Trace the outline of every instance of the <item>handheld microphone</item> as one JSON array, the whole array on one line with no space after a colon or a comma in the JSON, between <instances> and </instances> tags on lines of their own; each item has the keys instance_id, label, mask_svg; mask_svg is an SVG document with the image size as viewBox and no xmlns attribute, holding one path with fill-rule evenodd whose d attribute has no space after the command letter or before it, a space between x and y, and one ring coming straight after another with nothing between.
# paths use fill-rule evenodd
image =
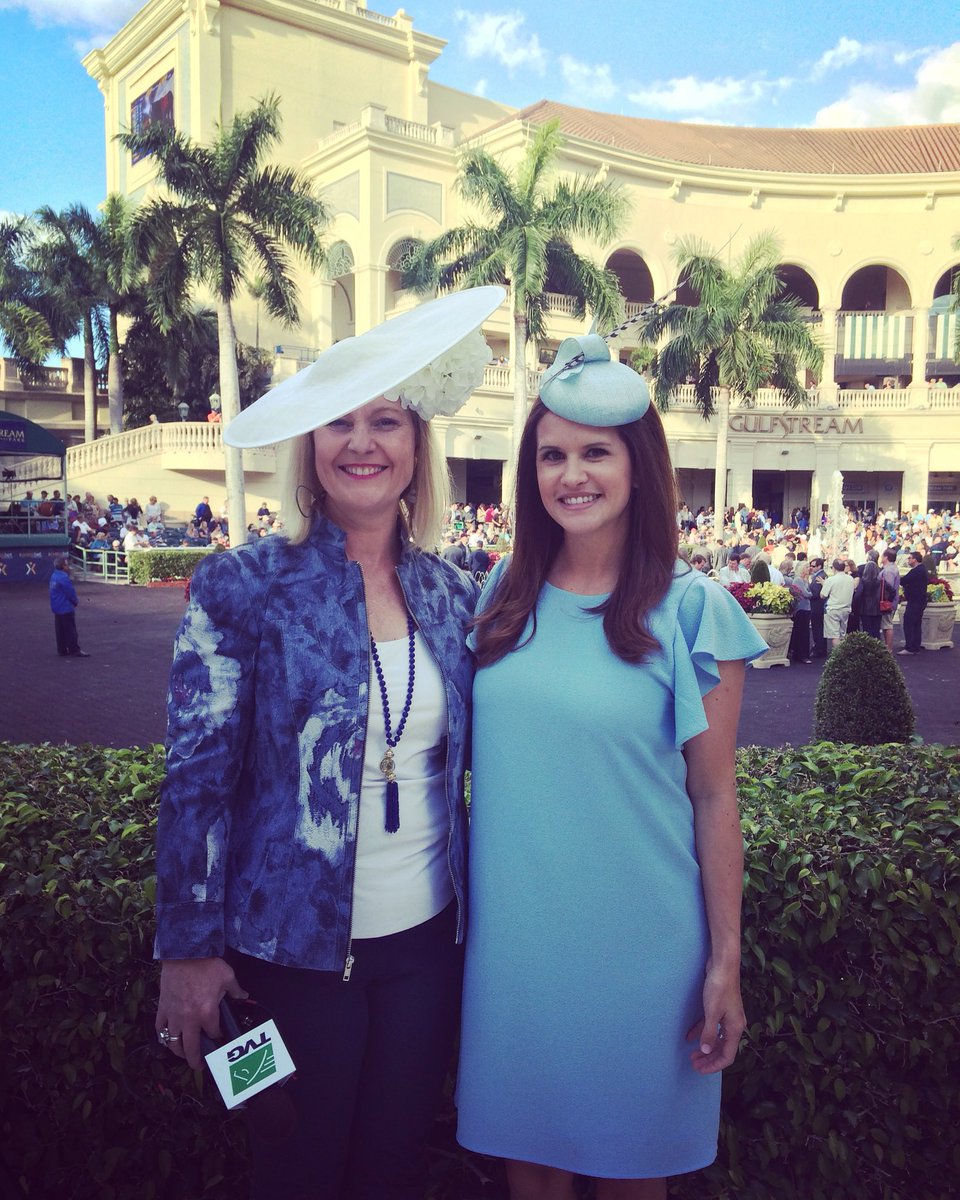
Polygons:
<instances>
[{"instance_id":1,"label":"handheld microphone","mask_svg":"<svg viewBox=\"0 0 960 1200\"><path fill-rule=\"evenodd\" d=\"M295 1066L275 1024L267 1012L252 1000L238 1000L224 995L219 1004L221 1038L218 1042L201 1032L201 1042L205 1060L227 1110L244 1109L252 1135L264 1142L277 1144L291 1136L296 1124L296 1112L290 1097L280 1086L294 1074Z\"/></svg>"}]
</instances>

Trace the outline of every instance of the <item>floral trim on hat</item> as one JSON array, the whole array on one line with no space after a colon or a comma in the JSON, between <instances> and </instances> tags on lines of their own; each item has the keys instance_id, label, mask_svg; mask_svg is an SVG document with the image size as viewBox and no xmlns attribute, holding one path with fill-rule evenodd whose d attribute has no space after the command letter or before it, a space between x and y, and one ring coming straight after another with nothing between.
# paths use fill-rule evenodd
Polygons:
<instances>
[{"instance_id":1,"label":"floral trim on hat","mask_svg":"<svg viewBox=\"0 0 960 1200\"><path fill-rule=\"evenodd\" d=\"M412 409L425 421L439 415L452 416L461 408L471 394L482 382L484 370L491 360L491 351L479 329L463 339L448 351L396 387L385 391L383 395L388 400L399 400L403 409Z\"/></svg>"}]
</instances>

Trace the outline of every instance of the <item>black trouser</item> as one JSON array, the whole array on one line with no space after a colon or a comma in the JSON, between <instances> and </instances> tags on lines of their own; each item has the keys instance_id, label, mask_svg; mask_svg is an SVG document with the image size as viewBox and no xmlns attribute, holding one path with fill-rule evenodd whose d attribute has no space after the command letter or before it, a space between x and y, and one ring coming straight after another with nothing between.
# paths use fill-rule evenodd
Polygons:
<instances>
[{"instance_id":1,"label":"black trouser","mask_svg":"<svg viewBox=\"0 0 960 1200\"><path fill-rule=\"evenodd\" d=\"M76 654L79 650L75 613L71 611L63 614L54 614L56 641L58 654L63 656Z\"/></svg>"},{"instance_id":2,"label":"black trouser","mask_svg":"<svg viewBox=\"0 0 960 1200\"><path fill-rule=\"evenodd\" d=\"M881 625L881 614L869 615L861 613L860 622L862 631L879 640L882 640Z\"/></svg>"},{"instance_id":3,"label":"black trouser","mask_svg":"<svg viewBox=\"0 0 960 1200\"><path fill-rule=\"evenodd\" d=\"M821 602L815 605L811 604L810 620L813 643L813 657L826 657L828 652L824 635L824 619L825 603Z\"/></svg>"},{"instance_id":4,"label":"black trouser","mask_svg":"<svg viewBox=\"0 0 960 1200\"><path fill-rule=\"evenodd\" d=\"M902 621L905 648L912 652L919 652L922 648L921 644L922 638L922 619L925 605L907 601Z\"/></svg>"},{"instance_id":5,"label":"black trouser","mask_svg":"<svg viewBox=\"0 0 960 1200\"><path fill-rule=\"evenodd\" d=\"M809 610L797 610L793 617L793 627L788 652L790 658L794 661L803 662L811 658L810 647L810 634L811 614Z\"/></svg>"},{"instance_id":6,"label":"black trouser","mask_svg":"<svg viewBox=\"0 0 960 1200\"><path fill-rule=\"evenodd\" d=\"M245 990L271 1013L297 1067L296 1077L285 1085L297 1113L297 1125L290 1137L279 1144L263 1144L251 1129L254 1200L421 1200L424 1191L425 1150L454 1048L458 1025L462 971L462 948L455 945L456 905L452 903L444 912L424 924L388 937L353 940L354 963L349 982L343 982L342 971L324 972L281 967L231 952L227 956Z\"/></svg>"}]
</instances>

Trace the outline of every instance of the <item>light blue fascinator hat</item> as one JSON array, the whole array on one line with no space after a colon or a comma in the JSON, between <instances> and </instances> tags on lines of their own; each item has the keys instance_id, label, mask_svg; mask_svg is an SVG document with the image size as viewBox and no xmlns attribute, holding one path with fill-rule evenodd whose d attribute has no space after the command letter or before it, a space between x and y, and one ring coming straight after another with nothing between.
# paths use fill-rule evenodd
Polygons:
<instances>
[{"instance_id":1,"label":"light blue fascinator hat","mask_svg":"<svg viewBox=\"0 0 960 1200\"><path fill-rule=\"evenodd\" d=\"M607 342L603 336L592 333L565 339L559 347L553 364L544 372L539 385L540 399L551 412L569 421L589 426L606 427L625 425L643 417L650 405L650 395L646 381L633 369L616 360L612 360Z\"/></svg>"}]
</instances>

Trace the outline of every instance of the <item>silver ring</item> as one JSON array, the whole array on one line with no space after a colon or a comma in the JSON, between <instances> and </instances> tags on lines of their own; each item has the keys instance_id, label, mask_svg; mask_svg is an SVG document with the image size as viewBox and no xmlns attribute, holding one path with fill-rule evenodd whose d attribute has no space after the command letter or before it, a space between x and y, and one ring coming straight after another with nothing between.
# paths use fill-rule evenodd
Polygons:
<instances>
[{"instance_id":1,"label":"silver ring","mask_svg":"<svg viewBox=\"0 0 960 1200\"><path fill-rule=\"evenodd\" d=\"M171 1042L183 1040L182 1039L181 1035L172 1035L167 1027L164 1027L158 1034L158 1040L161 1045L168 1046Z\"/></svg>"}]
</instances>

